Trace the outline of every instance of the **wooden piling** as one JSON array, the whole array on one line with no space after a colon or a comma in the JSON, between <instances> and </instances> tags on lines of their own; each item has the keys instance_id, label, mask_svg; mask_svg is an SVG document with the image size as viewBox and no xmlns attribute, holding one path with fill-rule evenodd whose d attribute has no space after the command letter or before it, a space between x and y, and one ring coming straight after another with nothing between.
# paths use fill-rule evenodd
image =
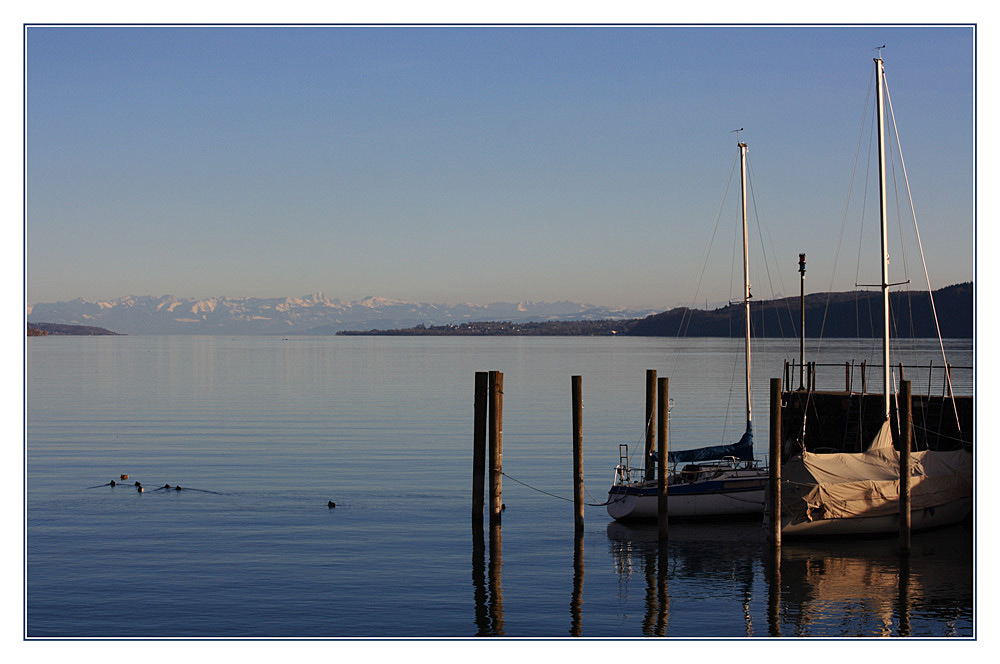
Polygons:
<instances>
[{"instance_id":1,"label":"wooden piling","mask_svg":"<svg viewBox=\"0 0 1000 664\"><path fill-rule=\"evenodd\" d=\"M582 446L582 426L583 422L582 415L582 376L572 376L571 381L572 403L573 449L574 496L575 532L582 533L584 525L584 492Z\"/></svg>"},{"instance_id":2,"label":"wooden piling","mask_svg":"<svg viewBox=\"0 0 1000 664\"><path fill-rule=\"evenodd\" d=\"M663 377L658 379L658 435L659 441L657 449L658 464L657 487L657 497L658 539L661 544L665 544L668 539L668 509L667 474L669 422L668 377Z\"/></svg>"},{"instance_id":3,"label":"wooden piling","mask_svg":"<svg viewBox=\"0 0 1000 664\"><path fill-rule=\"evenodd\" d=\"M901 434L899 450L900 454L899 458L900 486L899 492L900 554L907 557L911 550L911 467L912 405L911 385L910 381L901 381L900 409L899 418Z\"/></svg>"},{"instance_id":4,"label":"wooden piling","mask_svg":"<svg viewBox=\"0 0 1000 664\"><path fill-rule=\"evenodd\" d=\"M769 538L772 549L780 550L781 542L781 457L782 452L781 431L781 378L772 378L770 382L770 402L769 471L769 521L770 527Z\"/></svg>"},{"instance_id":5,"label":"wooden piling","mask_svg":"<svg viewBox=\"0 0 1000 664\"><path fill-rule=\"evenodd\" d=\"M655 468L652 462L652 456L655 449L655 431L656 385L657 373L655 369L648 369L646 373L646 408L645 412L646 420L645 436L644 463L645 481L651 481L655 479Z\"/></svg>"},{"instance_id":6,"label":"wooden piling","mask_svg":"<svg viewBox=\"0 0 1000 664\"><path fill-rule=\"evenodd\" d=\"M475 377L474 410L474 427L472 515L473 523L482 526L484 512L486 457L488 410L489 372L476 372Z\"/></svg>"},{"instance_id":7,"label":"wooden piling","mask_svg":"<svg viewBox=\"0 0 1000 664\"><path fill-rule=\"evenodd\" d=\"M503 373L498 371L490 371L488 380L489 386L489 473L490 479L489 504L490 524L499 524L501 516L502 500L502 469Z\"/></svg>"}]
</instances>

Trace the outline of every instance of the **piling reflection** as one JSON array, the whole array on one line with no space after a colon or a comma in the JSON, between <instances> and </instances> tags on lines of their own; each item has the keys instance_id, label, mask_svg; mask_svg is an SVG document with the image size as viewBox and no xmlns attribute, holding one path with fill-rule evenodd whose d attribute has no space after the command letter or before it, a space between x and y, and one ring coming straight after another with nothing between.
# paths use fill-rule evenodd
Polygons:
<instances>
[{"instance_id":1,"label":"piling reflection","mask_svg":"<svg viewBox=\"0 0 1000 664\"><path fill-rule=\"evenodd\" d=\"M754 636L754 621L752 611L753 585L755 581L755 562L759 560L763 542L759 527L736 524L731 528L671 523L668 546L660 548L656 524L626 524L612 522L607 529L617 570L624 581L635 572L642 574L645 581L644 597L645 615L642 626L643 634L649 636L718 636L711 624L700 624L697 629L691 629L685 616L670 612L671 589L684 589L691 585L709 601L715 602L735 595L741 606L745 635ZM622 587L627 594L628 585L623 583Z\"/></svg>"},{"instance_id":2,"label":"piling reflection","mask_svg":"<svg viewBox=\"0 0 1000 664\"><path fill-rule=\"evenodd\" d=\"M484 530L481 520L479 523L473 523L472 564L472 575L474 594L476 636L490 636L490 629L489 609L487 605L488 595L486 581L486 552Z\"/></svg>"},{"instance_id":3,"label":"piling reflection","mask_svg":"<svg viewBox=\"0 0 1000 664\"><path fill-rule=\"evenodd\" d=\"M973 576L972 535L967 526L914 534L912 556L900 558L897 539L785 542L780 557L772 556L760 524L671 525L669 547L659 548L655 525L627 525L614 522L607 527L612 563L618 576L619 604L625 614L640 601L644 610L641 631L646 636L703 637L707 636L806 637L892 636L910 637L972 636ZM635 587L637 579L643 583L642 593Z\"/></svg>"},{"instance_id":4,"label":"piling reflection","mask_svg":"<svg viewBox=\"0 0 1000 664\"><path fill-rule=\"evenodd\" d=\"M899 574L898 593L899 636L910 636L910 559L908 555L901 558Z\"/></svg>"},{"instance_id":5,"label":"piling reflection","mask_svg":"<svg viewBox=\"0 0 1000 664\"><path fill-rule=\"evenodd\" d=\"M489 589L490 599L489 604L491 623L491 635L500 636L504 635L503 591L501 581L502 559L502 544L501 529L498 522L490 527L490 536L489 545L490 557L488 570L489 574Z\"/></svg>"},{"instance_id":6,"label":"piling reflection","mask_svg":"<svg viewBox=\"0 0 1000 664\"><path fill-rule=\"evenodd\" d=\"M780 619L781 603L781 549L768 547L766 558L767 567L768 608L767 613L768 633L769 637L781 637L781 623Z\"/></svg>"},{"instance_id":7,"label":"piling reflection","mask_svg":"<svg viewBox=\"0 0 1000 664\"><path fill-rule=\"evenodd\" d=\"M578 637L583 635L582 624L582 615L584 568L584 547L582 531L576 531L574 539L574 553L573 564L574 568L573 583L573 590L570 605L571 624L570 635Z\"/></svg>"},{"instance_id":8,"label":"piling reflection","mask_svg":"<svg viewBox=\"0 0 1000 664\"><path fill-rule=\"evenodd\" d=\"M485 539L485 531L481 524L473 523L473 546L472 575L474 593L476 636L500 636L504 635L503 596L501 579L502 561L502 540L499 526L490 526L489 553L488 560Z\"/></svg>"}]
</instances>

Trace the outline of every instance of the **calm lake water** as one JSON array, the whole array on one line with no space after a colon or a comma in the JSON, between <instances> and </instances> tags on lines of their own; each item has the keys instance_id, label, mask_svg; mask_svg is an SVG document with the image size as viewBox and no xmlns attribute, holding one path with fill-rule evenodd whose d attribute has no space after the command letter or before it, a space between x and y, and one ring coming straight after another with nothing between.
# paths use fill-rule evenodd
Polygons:
<instances>
[{"instance_id":1,"label":"calm lake water","mask_svg":"<svg viewBox=\"0 0 1000 664\"><path fill-rule=\"evenodd\" d=\"M585 480L590 503L604 502L622 443L642 447L646 368L668 377L674 405L670 428L672 449L736 440L742 426L742 343L727 339L258 337L48 337L27 340L26 539L26 633L29 638L363 637L727 637L975 636L974 535L970 525L914 535L912 563L901 570L894 539L785 545L779 580L771 573L760 523L672 526L669 547L659 550L654 529L615 524L600 506L587 506L583 538L573 540L571 375L583 376ZM474 373L494 369L504 372L504 516L499 538L470 526ZM767 453L768 379L781 376L783 359L798 357L798 342L765 341L755 347L754 412L758 454ZM836 363L877 361L879 349L869 342L826 341L819 351L810 343L806 359ZM899 343L908 354L893 362L942 364L936 341ZM951 364L973 366L971 341L947 342ZM971 393L972 371L955 369L957 390ZM907 373L917 391L942 379ZM146 487L142 494L118 479L122 473ZM830 384L843 384L844 369L831 369ZM185 490L153 490L169 483Z\"/></svg>"}]
</instances>

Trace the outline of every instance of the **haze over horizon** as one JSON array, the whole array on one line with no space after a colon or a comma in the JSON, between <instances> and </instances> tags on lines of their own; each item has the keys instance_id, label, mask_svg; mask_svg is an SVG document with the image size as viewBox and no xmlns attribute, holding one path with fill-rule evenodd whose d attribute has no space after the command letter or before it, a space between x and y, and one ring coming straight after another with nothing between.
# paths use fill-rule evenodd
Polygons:
<instances>
[{"instance_id":1,"label":"haze over horizon","mask_svg":"<svg viewBox=\"0 0 1000 664\"><path fill-rule=\"evenodd\" d=\"M26 30L26 295L29 303L166 294L182 297L298 297L317 292L348 302L371 296L425 303L571 301L601 306L658 309L732 299L738 185L729 179L738 137L750 145L752 225L764 231L751 249L754 296L761 299L798 293L797 253L807 253L807 291L850 290L879 279L867 246L877 243L877 206L868 169L870 113L865 115L875 46L884 45L887 79L933 288L974 280L975 35L972 26L712 27L30 27ZM892 281L910 280L912 290L926 287L914 243L906 238L906 250L892 249ZM860 147L851 210L845 215L854 159ZM908 213L901 170L894 170L900 205ZM890 241L901 240L893 208ZM857 240L863 207L866 242ZM706 263L705 247L714 233L714 250Z\"/></svg>"}]
</instances>

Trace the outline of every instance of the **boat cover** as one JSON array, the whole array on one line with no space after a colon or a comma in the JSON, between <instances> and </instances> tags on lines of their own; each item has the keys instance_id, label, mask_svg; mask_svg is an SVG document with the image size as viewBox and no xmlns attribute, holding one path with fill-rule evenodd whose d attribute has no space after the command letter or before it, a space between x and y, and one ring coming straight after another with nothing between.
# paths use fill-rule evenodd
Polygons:
<instances>
[{"instance_id":1,"label":"boat cover","mask_svg":"<svg viewBox=\"0 0 1000 664\"><path fill-rule=\"evenodd\" d=\"M806 452L782 464L782 506L783 518L791 517L791 523L836 518L878 517L898 513L899 487L899 453L893 446L890 426L888 420L883 425L869 449L861 453L818 454ZM972 495L972 454L967 451L928 451L911 451L912 467L910 489L912 510L917 510L946 504Z\"/></svg>"},{"instance_id":2,"label":"boat cover","mask_svg":"<svg viewBox=\"0 0 1000 664\"><path fill-rule=\"evenodd\" d=\"M712 446L689 450L673 451L668 451L668 463L689 463L713 460L720 460L726 458L734 457L738 460L754 460L752 429L748 429L736 444Z\"/></svg>"}]
</instances>

